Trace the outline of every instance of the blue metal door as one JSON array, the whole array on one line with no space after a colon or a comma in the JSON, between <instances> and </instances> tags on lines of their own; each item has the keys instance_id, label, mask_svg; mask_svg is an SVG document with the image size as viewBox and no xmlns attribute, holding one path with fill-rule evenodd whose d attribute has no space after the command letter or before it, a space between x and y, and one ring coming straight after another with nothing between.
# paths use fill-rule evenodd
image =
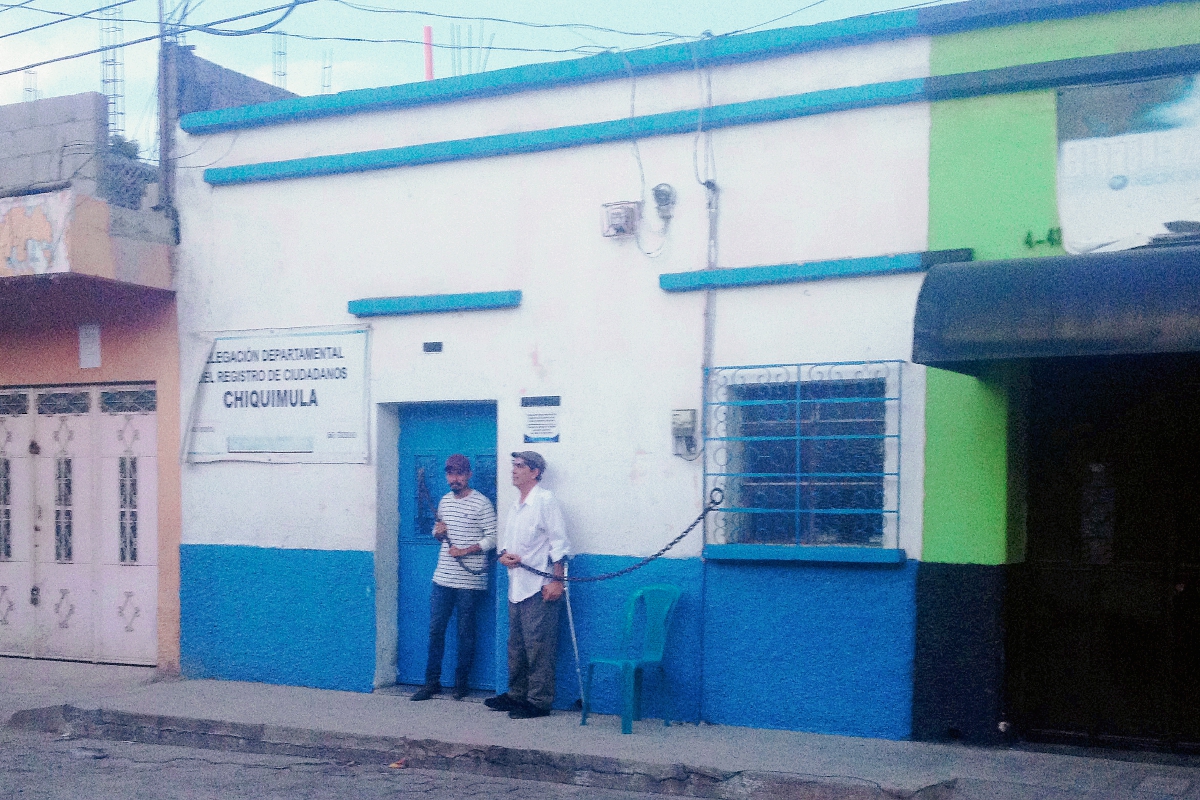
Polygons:
<instances>
[{"instance_id":1,"label":"blue metal door","mask_svg":"<svg viewBox=\"0 0 1200 800\"><path fill-rule=\"evenodd\" d=\"M399 598L397 683L420 684L424 681L430 614L430 588L440 546L432 535L438 501L448 490L443 467L449 454L462 453L471 460L473 471L471 486L496 504L496 407L490 403L421 403L400 406L399 469ZM488 591L478 608L476 650L470 678L470 687L495 691L495 616L496 600L494 559ZM442 683L452 687L457 656L456 624L452 618L448 629Z\"/></svg>"}]
</instances>

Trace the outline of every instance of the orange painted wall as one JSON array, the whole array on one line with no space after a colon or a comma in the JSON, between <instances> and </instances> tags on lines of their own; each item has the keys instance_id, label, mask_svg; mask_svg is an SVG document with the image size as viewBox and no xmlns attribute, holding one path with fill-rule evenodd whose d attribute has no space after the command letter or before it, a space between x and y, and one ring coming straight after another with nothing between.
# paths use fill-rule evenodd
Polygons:
<instances>
[{"instance_id":1,"label":"orange painted wall","mask_svg":"<svg viewBox=\"0 0 1200 800\"><path fill-rule=\"evenodd\" d=\"M180 388L177 325L174 302L143 310L136 322L125 321L101 324L101 368L80 369L77 328L35 331L4 331L0 340L0 386L85 383L90 384L123 381L154 381L157 393L159 575L158 580L158 669L171 674L179 671L180 614L179 609L179 549L181 530L180 475Z\"/></svg>"}]
</instances>

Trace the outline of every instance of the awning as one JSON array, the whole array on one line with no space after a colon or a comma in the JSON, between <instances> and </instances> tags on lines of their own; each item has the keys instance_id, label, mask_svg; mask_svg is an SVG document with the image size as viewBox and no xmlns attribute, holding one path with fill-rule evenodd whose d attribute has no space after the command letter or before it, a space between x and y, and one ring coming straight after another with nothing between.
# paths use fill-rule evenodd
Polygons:
<instances>
[{"instance_id":1,"label":"awning","mask_svg":"<svg viewBox=\"0 0 1200 800\"><path fill-rule=\"evenodd\" d=\"M936 265L929 269L918 299L914 327L913 362L974 374L989 361L1014 359L1200 351L1200 246L1148 248L1101 254Z\"/></svg>"},{"instance_id":2,"label":"awning","mask_svg":"<svg viewBox=\"0 0 1200 800\"><path fill-rule=\"evenodd\" d=\"M72 326L84 323L105 323L139 320L173 302L174 291L73 273L54 273L0 278L0 331L37 330Z\"/></svg>"}]
</instances>

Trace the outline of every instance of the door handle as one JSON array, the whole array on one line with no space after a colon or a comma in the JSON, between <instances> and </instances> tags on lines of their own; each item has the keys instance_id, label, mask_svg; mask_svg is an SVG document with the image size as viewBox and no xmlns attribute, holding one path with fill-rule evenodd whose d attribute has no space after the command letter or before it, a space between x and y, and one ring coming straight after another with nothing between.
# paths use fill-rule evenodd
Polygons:
<instances>
[{"instance_id":1,"label":"door handle","mask_svg":"<svg viewBox=\"0 0 1200 800\"><path fill-rule=\"evenodd\" d=\"M38 606L40 601L40 587L36 585L31 587L30 594L30 604L33 606Z\"/></svg>"}]
</instances>

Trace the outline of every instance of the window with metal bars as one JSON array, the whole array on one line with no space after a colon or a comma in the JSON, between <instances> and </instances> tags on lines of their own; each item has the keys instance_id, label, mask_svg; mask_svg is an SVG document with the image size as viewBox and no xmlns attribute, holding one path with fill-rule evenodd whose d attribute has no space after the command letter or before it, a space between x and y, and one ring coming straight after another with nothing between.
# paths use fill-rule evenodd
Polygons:
<instances>
[{"instance_id":1,"label":"window with metal bars","mask_svg":"<svg viewBox=\"0 0 1200 800\"><path fill-rule=\"evenodd\" d=\"M710 519L709 536L713 543L812 545L898 546L900 362L780 365L718 368L709 371L709 398L706 410L706 484L725 491L726 501Z\"/></svg>"},{"instance_id":2,"label":"window with metal bars","mask_svg":"<svg viewBox=\"0 0 1200 800\"><path fill-rule=\"evenodd\" d=\"M28 394L21 392L16 393L0 393L0 415L13 416L24 415L28 413Z\"/></svg>"},{"instance_id":3,"label":"window with metal bars","mask_svg":"<svg viewBox=\"0 0 1200 800\"><path fill-rule=\"evenodd\" d=\"M55 559L61 563L70 563L73 559L73 510L72 459L65 457L56 458L55 538Z\"/></svg>"},{"instance_id":4,"label":"window with metal bars","mask_svg":"<svg viewBox=\"0 0 1200 800\"><path fill-rule=\"evenodd\" d=\"M156 411L156 389L135 389L133 390L107 390L100 393L101 411L108 413L144 413Z\"/></svg>"},{"instance_id":5,"label":"window with metal bars","mask_svg":"<svg viewBox=\"0 0 1200 800\"><path fill-rule=\"evenodd\" d=\"M136 563L138 559L137 544L137 501L137 457L122 457L118 459L119 473L119 493L120 505L119 516L120 534L119 555L121 563Z\"/></svg>"},{"instance_id":6,"label":"window with metal bars","mask_svg":"<svg viewBox=\"0 0 1200 800\"><path fill-rule=\"evenodd\" d=\"M39 394L37 398L37 411L38 415L86 414L90 409L90 394L84 390L77 392L51 392Z\"/></svg>"},{"instance_id":7,"label":"window with metal bars","mask_svg":"<svg viewBox=\"0 0 1200 800\"><path fill-rule=\"evenodd\" d=\"M11 464L9 458L0 458L0 560L8 561L12 559L11 520Z\"/></svg>"}]
</instances>

